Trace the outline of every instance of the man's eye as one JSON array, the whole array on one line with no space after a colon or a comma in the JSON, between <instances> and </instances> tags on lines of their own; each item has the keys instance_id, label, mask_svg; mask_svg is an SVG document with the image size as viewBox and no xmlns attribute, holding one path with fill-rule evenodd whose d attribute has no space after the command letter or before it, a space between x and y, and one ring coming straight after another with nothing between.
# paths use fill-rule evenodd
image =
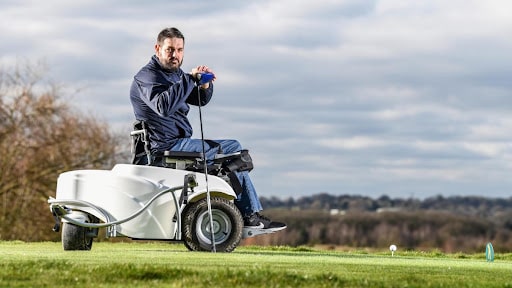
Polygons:
<instances>
[{"instance_id":1,"label":"man's eye","mask_svg":"<svg viewBox=\"0 0 512 288\"><path fill-rule=\"evenodd\" d=\"M182 53L183 51L183 49L166 49L165 52L170 54L175 53Z\"/></svg>"}]
</instances>

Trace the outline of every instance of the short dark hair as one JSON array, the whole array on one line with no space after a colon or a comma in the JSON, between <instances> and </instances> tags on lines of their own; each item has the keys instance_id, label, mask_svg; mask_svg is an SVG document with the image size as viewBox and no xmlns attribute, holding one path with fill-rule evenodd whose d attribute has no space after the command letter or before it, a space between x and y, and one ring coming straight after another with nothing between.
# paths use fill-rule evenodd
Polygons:
<instances>
[{"instance_id":1,"label":"short dark hair","mask_svg":"<svg viewBox=\"0 0 512 288\"><path fill-rule=\"evenodd\" d=\"M179 38L183 39L184 42L185 40L185 39L182 33L177 28L171 27L169 28L164 28L158 35L157 39L157 43L160 44L167 38Z\"/></svg>"}]
</instances>

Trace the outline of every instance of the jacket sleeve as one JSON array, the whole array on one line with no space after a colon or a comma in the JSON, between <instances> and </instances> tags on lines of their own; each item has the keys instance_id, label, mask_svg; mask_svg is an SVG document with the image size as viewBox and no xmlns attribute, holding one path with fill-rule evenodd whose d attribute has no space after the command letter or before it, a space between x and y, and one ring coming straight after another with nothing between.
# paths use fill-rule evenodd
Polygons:
<instances>
[{"instance_id":1,"label":"jacket sleeve","mask_svg":"<svg viewBox=\"0 0 512 288\"><path fill-rule=\"evenodd\" d=\"M199 99L201 100L200 105L203 106L207 104L208 104L212 97L213 93L213 83L210 83L209 88L206 89L198 88L193 89L186 101L188 104L198 106L199 104ZM199 91L199 96L198 94Z\"/></svg>"},{"instance_id":2,"label":"jacket sleeve","mask_svg":"<svg viewBox=\"0 0 512 288\"><path fill-rule=\"evenodd\" d=\"M186 74L184 72L178 81L174 83L170 83L153 71L145 70L141 70L134 78L134 88L139 94L141 99L149 108L162 117L166 117L173 114L180 107L182 103L186 102L195 86L194 80Z\"/></svg>"}]
</instances>

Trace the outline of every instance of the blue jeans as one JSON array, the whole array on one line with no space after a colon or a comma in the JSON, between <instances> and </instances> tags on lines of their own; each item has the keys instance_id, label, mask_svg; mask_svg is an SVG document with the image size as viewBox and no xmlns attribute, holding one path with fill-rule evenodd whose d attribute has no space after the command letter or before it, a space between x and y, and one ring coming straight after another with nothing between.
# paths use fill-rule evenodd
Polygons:
<instances>
[{"instance_id":1,"label":"blue jeans","mask_svg":"<svg viewBox=\"0 0 512 288\"><path fill-rule=\"evenodd\" d=\"M249 176L248 171L235 172L235 173L242 187L243 191L235 200L235 204L241 212L244 217L248 216L254 213L263 210L255 189ZM177 151L198 152L202 152L202 139L181 138L180 137L170 150ZM212 140L221 146L220 147L222 153L227 154L241 151L242 147L237 140ZM208 142L205 142L205 156L206 160L213 160L219 149L219 146L210 146Z\"/></svg>"}]
</instances>

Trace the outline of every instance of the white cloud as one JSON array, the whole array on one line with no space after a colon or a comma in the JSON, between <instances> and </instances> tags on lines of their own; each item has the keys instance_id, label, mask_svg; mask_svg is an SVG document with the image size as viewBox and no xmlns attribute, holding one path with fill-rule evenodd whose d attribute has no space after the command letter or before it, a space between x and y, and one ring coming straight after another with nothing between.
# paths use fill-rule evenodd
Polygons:
<instances>
[{"instance_id":1,"label":"white cloud","mask_svg":"<svg viewBox=\"0 0 512 288\"><path fill-rule=\"evenodd\" d=\"M344 138L339 138L323 139L319 141L319 145L330 148L341 149L353 150L358 149L366 149L385 145L386 144L383 140L370 137L360 136L354 136L356 137Z\"/></svg>"}]
</instances>

